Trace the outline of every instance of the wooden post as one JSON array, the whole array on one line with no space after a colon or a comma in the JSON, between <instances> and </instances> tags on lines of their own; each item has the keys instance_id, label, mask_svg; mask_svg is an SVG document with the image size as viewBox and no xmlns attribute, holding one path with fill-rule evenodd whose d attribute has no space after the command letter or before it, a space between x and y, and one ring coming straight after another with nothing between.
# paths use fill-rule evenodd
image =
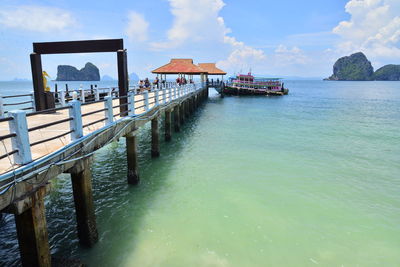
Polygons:
<instances>
[{"instance_id":1,"label":"wooden post","mask_svg":"<svg viewBox=\"0 0 400 267\"><path fill-rule=\"evenodd\" d=\"M16 213L15 217L17 233L22 264L24 266L51 266L51 259L49 246L45 212L44 197L46 193L45 187L42 187L32 195L32 206L28 208L20 214Z\"/></svg>"},{"instance_id":2,"label":"wooden post","mask_svg":"<svg viewBox=\"0 0 400 267\"><path fill-rule=\"evenodd\" d=\"M137 149L137 138L135 134L129 133L126 137L127 162L128 171L127 178L129 184L131 184L135 185L139 183L140 179L138 170Z\"/></svg>"},{"instance_id":3,"label":"wooden post","mask_svg":"<svg viewBox=\"0 0 400 267\"><path fill-rule=\"evenodd\" d=\"M151 156L154 157L159 157L160 155L159 133L158 120L158 116L157 116L151 120L151 135L152 139L151 148Z\"/></svg>"},{"instance_id":4,"label":"wooden post","mask_svg":"<svg viewBox=\"0 0 400 267\"><path fill-rule=\"evenodd\" d=\"M175 132L180 132L180 115L179 113L180 109L178 105L176 107L175 105L174 112L174 128Z\"/></svg>"},{"instance_id":5,"label":"wooden post","mask_svg":"<svg viewBox=\"0 0 400 267\"><path fill-rule=\"evenodd\" d=\"M171 134L172 130L171 120L171 110L165 110L165 121L164 119L165 125L165 141L171 141Z\"/></svg>"},{"instance_id":6,"label":"wooden post","mask_svg":"<svg viewBox=\"0 0 400 267\"><path fill-rule=\"evenodd\" d=\"M80 161L77 166L71 169L71 177L76 214L78 236L81 244L88 247L92 247L98 240L98 234L96 224L95 212L93 200L91 176L91 172L89 164L91 160L86 159Z\"/></svg>"},{"instance_id":7,"label":"wooden post","mask_svg":"<svg viewBox=\"0 0 400 267\"><path fill-rule=\"evenodd\" d=\"M32 78L34 91L35 99L36 111L46 110L46 103L44 87L43 80L42 72L42 68L41 55L36 53L32 53L30 56L32 74Z\"/></svg>"},{"instance_id":8,"label":"wooden post","mask_svg":"<svg viewBox=\"0 0 400 267\"><path fill-rule=\"evenodd\" d=\"M126 98L128 90L129 90L128 79L127 58L127 54L126 50L118 50L117 53L118 76L119 93L119 97L124 97L119 99L119 103L120 105L128 103L127 102L127 98ZM128 108L125 104L125 106L120 107L120 113L125 112L129 109ZM127 116L127 113L125 113L120 116Z\"/></svg>"}]
</instances>

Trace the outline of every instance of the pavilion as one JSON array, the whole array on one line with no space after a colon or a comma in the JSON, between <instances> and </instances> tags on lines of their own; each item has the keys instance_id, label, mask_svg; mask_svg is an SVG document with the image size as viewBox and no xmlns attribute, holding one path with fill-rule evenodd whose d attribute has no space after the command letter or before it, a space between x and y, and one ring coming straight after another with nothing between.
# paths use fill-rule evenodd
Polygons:
<instances>
[{"instance_id":1,"label":"pavilion","mask_svg":"<svg viewBox=\"0 0 400 267\"><path fill-rule=\"evenodd\" d=\"M161 80L166 80L166 75L177 75L181 78L187 75L189 80L193 80L193 75L200 75L202 82L206 81L209 75L221 75L223 79L223 76L227 74L222 70L216 67L216 63L201 63L198 65L193 64L193 59L171 59L169 63L158 68L152 71L153 74L161 75Z\"/></svg>"},{"instance_id":2,"label":"pavilion","mask_svg":"<svg viewBox=\"0 0 400 267\"><path fill-rule=\"evenodd\" d=\"M166 80L166 75L177 75L181 78L186 76L187 74L190 81L191 80L193 79L193 75L203 75L208 73L198 66L194 64L192 59L171 59L169 63L158 68L152 71L152 73L157 74L157 77L160 73L161 77L161 80L163 80L163 74L164 76L164 80Z\"/></svg>"}]
</instances>

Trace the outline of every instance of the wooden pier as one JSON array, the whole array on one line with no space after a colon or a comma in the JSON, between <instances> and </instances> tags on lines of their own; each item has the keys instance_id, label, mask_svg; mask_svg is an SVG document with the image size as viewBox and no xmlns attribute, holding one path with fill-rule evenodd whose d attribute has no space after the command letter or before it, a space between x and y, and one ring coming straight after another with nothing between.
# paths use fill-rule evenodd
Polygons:
<instances>
[{"instance_id":1,"label":"wooden pier","mask_svg":"<svg viewBox=\"0 0 400 267\"><path fill-rule=\"evenodd\" d=\"M77 235L82 245L92 247L98 240L98 235L92 191L90 167L91 157L95 151L124 136L126 140L128 169L127 174L127 183L137 185L141 179L137 159L137 133L140 127L151 122L151 157L160 156L160 117L164 118L165 127L164 139L169 142L173 137L172 130L179 131L182 124L199 106L208 96L208 89L204 82L180 86L171 84L152 91L136 94L136 90L128 91L126 96L109 96L97 101L85 103L75 99L67 103L66 106L29 113L25 111L10 111L6 117L0 119L0 139L2 143L0 150L0 212L14 214L21 254L22 266L51 266L51 261L45 215L45 207L43 199L47 192L51 190L49 180L54 179L61 173L70 173L71 177L77 224ZM126 103L120 103L123 98ZM120 107L126 107L122 112Z\"/></svg>"}]
</instances>

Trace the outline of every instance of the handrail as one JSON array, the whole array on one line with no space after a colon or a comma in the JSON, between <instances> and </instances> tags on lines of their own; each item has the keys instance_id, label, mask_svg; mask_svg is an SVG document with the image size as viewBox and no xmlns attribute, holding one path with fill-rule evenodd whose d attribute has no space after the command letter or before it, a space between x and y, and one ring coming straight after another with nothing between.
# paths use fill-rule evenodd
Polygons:
<instances>
[{"instance_id":1,"label":"handrail","mask_svg":"<svg viewBox=\"0 0 400 267\"><path fill-rule=\"evenodd\" d=\"M14 154L18 152L18 150L13 150L0 156L0 160Z\"/></svg>"},{"instance_id":2,"label":"handrail","mask_svg":"<svg viewBox=\"0 0 400 267\"><path fill-rule=\"evenodd\" d=\"M104 109L97 110L90 112L82 114L82 118L83 117L91 115L102 112L107 110L107 108L102 108Z\"/></svg>"},{"instance_id":3,"label":"handrail","mask_svg":"<svg viewBox=\"0 0 400 267\"><path fill-rule=\"evenodd\" d=\"M104 118L97 120L93 122L88 123L82 126L82 128L84 128L100 122L102 122L106 120L107 120L107 118Z\"/></svg>"},{"instance_id":4,"label":"handrail","mask_svg":"<svg viewBox=\"0 0 400 267\"><path fill-rule=\"evenodd\" d=\"M32 94L23 94L19 95L14 95L0 96L3 98L14 98L21 97L32 96Z\"/></svg>"},{"instance_id":5,"label":"handrail","mask_svg":"<svg viewBox=\"0 0 400 267\"><path fill-rule=\"evenodd\" d=\"M2 136L0 136L0 141L2 141L9 138L15 137L17 135L14 133L10 133Z\"/></svg>"},{"instance_id":6,"label":"handrail","mask_svg":"<svg viewBox=\"0 0 400 267\"><path fill-rule=\"evenodd\" d=\"M73 132L73 130L70 130L70 131L63 133L59 135L55 136L45 139L32 143L29 145L32 147L36 145L38 145L46 142L51 141L55 139L60 138Z\"/></svg>"},{"instance_id":7,"label":"handrail","mask_svg":"<svg viewBox=\"0 0 400 267\"><path fill-rule=\"evenodd\" d=\"M54 111L58 111L71 108L70 106L63 106L65 107L61 107L50 109L38 111L37 112L27 113L26 116L28 117L40 114L54 112Z\"/></svg>"},{"instance_id":8,"label":"handrail","mask_svg":"<svg viewBox=\"0 0 400 267\"><path fill-rule=\"evenodd\" d=\"M59 124L73 120L73 118L71 117L57 121L44 124L40 125L30 128L28 128L28 132L30 132L44 128L45 128L55 125Z\"/></svg>"},{"instance_id":9,"label":"handrail","mask_svg":"<svg viewBox=\"0 0 400 267\"><path fill-rule=\"evenodd\" d=\"M4 118L0 118L0 122L4 122L13 120L13 118L11 117L6 117Z\"/></svg>"},{"instance_id":10,"label":"handrail","mask_svg":"<svg viewBox=\"0 0 400 267\"><path fill-rule=\"evenodd\" d=\"M28 101L27 101L15 103L5 103L2 105L7 106L22 105L23 104L32 103L32 100Z\"/></svg>"}]
</instances>

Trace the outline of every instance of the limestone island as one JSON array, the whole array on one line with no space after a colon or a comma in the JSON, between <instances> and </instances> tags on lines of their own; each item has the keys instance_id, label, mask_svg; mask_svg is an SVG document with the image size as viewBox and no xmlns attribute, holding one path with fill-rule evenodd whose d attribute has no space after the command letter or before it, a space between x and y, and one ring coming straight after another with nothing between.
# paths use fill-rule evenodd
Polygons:
<instances>
[{"instance_id":1,"label":"limestone island","mask_svg":"<svg viewBox=\"0 0 400 267\"><path fill-rule=\"evenodd\" d=\"M99 69L93 64L89 62L85 64L85 67L79 70L75 67L68 65L59 65L57 68L57 76L56 81L100 81L100 76Z\"/></svg>"},{"instance_id":2,"label":"limestone island","mask_svg":"<svg viewBox=\"0 0 400 267\"><path fill-rule=\"evenodd\" d=\"M400 81L400 65L386 65L380 68L376 72L370 62L367 58L362 52L359 52L348 56L343 57L337 60L333 67L333 75L328 78L323 80L344 81Z\"/></svg>"}]
</instances>

